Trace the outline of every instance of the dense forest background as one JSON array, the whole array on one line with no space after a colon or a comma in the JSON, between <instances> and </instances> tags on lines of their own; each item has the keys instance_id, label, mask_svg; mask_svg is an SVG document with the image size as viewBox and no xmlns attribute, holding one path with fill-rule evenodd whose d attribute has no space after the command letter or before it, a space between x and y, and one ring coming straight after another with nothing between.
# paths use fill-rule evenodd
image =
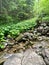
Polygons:
<instances>
[{"instance_id":1,"label":"dense forest background","mask_svg":"<svg viewBox=\"0 0 49 65\"><path fill-rule=\"evenodd\" d=\"M33 17L33 10L34 0L3 0L5 1L1 0L0 3L1 3L0 6L1 10L0 8L0 20L1 22L4 21L10 22L8 21L12 22L11 21L21 20L28 19Z\"/></svg>"},{"instance_id":2,"label":"dense forest background","mask_svg":"<svg viewBox=\"0 0 49 65\"><path fill-rule=\"evenodd\" d=\"M0 23L4 23L7 22L5 23L10 22L8 23L15 21L16 23L18 19L19 21L22 20L23 20L35 17L35 16L40 17L49 16L49 0L0 0Z\"/></svg>"}]
</instances>

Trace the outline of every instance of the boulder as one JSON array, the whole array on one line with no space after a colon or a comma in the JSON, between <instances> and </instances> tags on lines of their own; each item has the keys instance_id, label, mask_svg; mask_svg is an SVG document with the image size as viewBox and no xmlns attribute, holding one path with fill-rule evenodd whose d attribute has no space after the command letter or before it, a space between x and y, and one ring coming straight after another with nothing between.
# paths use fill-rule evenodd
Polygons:
<instances>
[{"instance_id":1,"label":"boulder","mask_svg":"<svg viewBox=\"0 0 49 65\"><path fill-rule=\"evenodd\" d=\"M6 60L3 65L46 65L42 58L42 57L35 53L32 49L29 49L26 51L21 55L22 54L13 55Z\"/></svg>"},{"instance_id":2,"label":"boulder","mask_svg":"<svg viewBox=\"0 0 49 65\"><path fill-rule=\"evenodd\" d=\"M22 61L22 65L46 65L41 56L37 55L31 48L31 50L27 50L24 54L24 56Z\"/></svg>"}]
</instances>

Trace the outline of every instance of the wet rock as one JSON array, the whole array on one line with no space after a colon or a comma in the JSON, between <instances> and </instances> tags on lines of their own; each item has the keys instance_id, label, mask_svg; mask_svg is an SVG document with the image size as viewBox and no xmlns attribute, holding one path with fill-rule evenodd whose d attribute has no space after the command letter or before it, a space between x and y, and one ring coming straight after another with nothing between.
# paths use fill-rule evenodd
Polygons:
<instances>
[{"instance_id":1,"label":"wet rock","mask_svg":"<svg viewBox=\"0 0 49 65\"><path fill-rule=\"evenodd\" d=\"M49 30L49 27L47 26L43 28L42 33L43 34L45 34L46 35Z\"/></svg>"},{"instance_id":2,"label":"wet rock","mask_svg":"<svg viewBox=\"0 0 49 65\"><path fill-rule=\"evenodd\" d=\"M11 56L3 65L17 65L15 64L20 65L21 65L21 61L20 58L19 58L15 56Z\"/></svg>"},{"instance_id":3,"label":"wet rock","mask_svg":"<svg viewBox=\"0 0 49 65\"><path fill-rule=\"evenodd\" d=\"M45 49L45 54L48 59L49 59L49 48Z\"/></svg>"},{"instance_id":4,"label":"wet rock","mask_svg":"<svg viewBox=\"0 0 49 65\"><path fill-rule=\"evenodd\" d=\"M30 40L32 40L33 34L28 32L27 32L23 34L20 34L16 39L16 41L20 42L23 41L25 42L26 41L29 39Z\"/></svg>"},{"instance_id":5,"label":"wet rock","mask_svg":"<svg viewBox=\"0 0 49 65\"><path fill-rule=\"evenodd\" d=\"M7 59L8 58L14 54L10 54L6 53L3 58Z\"/></svg>"},{"instance_id":6,"label":"wet rock","mask_svg":"<svg viewBox=\"0 0 49 65\"><path fill-rule=\"evenodd\" d=\"M14 54L7 59L4 63L3 65L21 65L21 60L23 56L23 53L16 53L18 54Z\"/></svg>"},{"instance_id":7,"label":"wet rock","mask_svg":"<svg viewBox=\"0 0 49 65\"><path fill-rule=\"evenodd\" d=\"M33 34L31 33L26 32L25 34L24 32L24 37L29 39L32 40L33 36Z\"/></svg>"},{"instance_id":8,"label":"wet rock","mask_svg":"<svg viewBox=\"0 0 49 65\"><path fill-rule=\"evenodd\" d=\"M24 54L23 60L22 61L22 65L46 65L41 56L37 55L36 53L31 50L27 50Z\"/></svg>"},{"instance_id":9,"label":"wet rock","mask_svg":"<svg viewBox=\"0 0 49 65\"><path fill-rule=\"evenodd\" d=\"M42 36L43 40L47 41L48 39L46 36Z\"/></svg>"},{"instance_id":10,"label":"wet rock","mask_svg":"<svg viewBox=\"0 0 49 65\"><path fill-rule=\"evenodd\" d=\"M42 46L43 48L47 48L49 45L49 41L41 41Z\"/></svg>"},{"instance_id":11,"label":"wet rock","mask_svg":"<svg viewBox=\"0 0 49 65\"><path fill-rule=\"evenodd\" d=\"M43 28L48 31L49 29L49 27L47 26Z\"/></svg>"},{"instance_id":12,"label":"wet rock","mask_svg":"<svg viewBox=\"0 0 49 65\"><path fill-rule=\"evenodd\" d=\"M38 35L36 34L34 34L33 37L32 41L38 40L37 39Z\"/></svg>"},{"instance_id":13,"label":"wet rock","mask_svg":"<svg viewBox=\"0 0 49 65\"><path fill-rule=\"evenodd\" d=\"M35 42L37 43L33 45L33 48L36 53L39 54L39 55L43 53L44 51L43 52L44 49L49 47L49 41L42 41L38 42Z\"/></svg>"},{"instance_id":14,"label":"wet rock","mask_svg":"<svg viewBox=\"0 0 49 65\"><path fill-rule=\"evenodd\" d=\"M44 39L40 36L38 37L37 38L38 41L42 41Z\"/></svg>"},{"instance_id":15,"label":"wet rock","mask_svg":"<svg viewBox=\"0 0 49 65\"><path fill-rule=\"evenodd\" d=\"M33 49L37 54L41 54L41 53L43 49L42 44L39 43L41 42L37 42L37 43L33 45Z\"/></svg>"},{"instance_id":16,"label":"wet rock","mask_svg":"<svg viewBox=\"0 0 49 65\"><path fill-rule=\"evenodd\" d=\"M48 61L47 56L44 60L46 64L47 65L49 65L49 59Z\"/></svg>"},{"instance_id":17,"label":"wet rock","mask_svg":"<svg viewBox=\"0 0 49 65\"><path fill-rule=\"evenodd\" d=\"M48 31L47 36L49 36L49 32Z\"/></svg>"},{"instance_id":18,"label":"wet rock","mask_svg":"<svg viewBox=\"0 0 49 65\"><path fill-rule=\"evenodd\" d=\"M3 65L46 65L41 56L37 55L32 49L28 49L28 50L21 54L22 53L19 53L15 55L14 54L7 59L4 63Z\"/></svg>"},{"instance_id":19,"label":"wet rock","mask_svg":"<svg viewBox=\"0 0 49 65\"><path fill-rule=\"evenodd\" d=\"M33 32L33 34L37 34L37 30L36 28Z\"/></svg>"},{"instance_id":20,"label":"wet rock","mask_svg":"<svg viewBox=\"0 0 49 65\"><path fill-rule=\"evenodd\" d=\"M7 60L8 59L2 58L0 60L0 65L3 65L1 64Z\"/></svg>"},{"instance_id":21,"label":"wet rock","mask_svg":"<svg viewBox=\"0 0 49 65\"><path fill-rule=\"evenodd\" d=\"M26 38L22 38L23 43L24 42L28 40Z\"/></svg>"},{"instance_id":22,"label":"wet rock","mask_svg":"<svg viewBox=\"0 0 49 65\"><path fill-rule=\"evenodd\" d=\"M14 40L19 41L21 41L24 36L25 35L21 34Z\"/></svg>"},{"instance_id":23,"label":"wet rock","mask_svg":"<svg viewBox=\"0 0 49 65\"><path fill-rule=\"evenodd\" d=\"M42 35L46 35L47 32L48 31L43 29L41 33Z\"/></svg>"},{"instance_id":24,"label":"wet rock","mask_svg":"<svg viewBox=\"0 0 49 65\"><path fill-rule=\"evenodd\" d=\"M2 52L0 55L0 64L6 61L7 59L8 58L13 55L11 54L6 54L6 52Z\"/></svg>"},{"instance_id":25,"label":"wet rock","mask_svg":"<svg viewBox=\"0 0 49 65\"><path fill-rule=\"evenodd\" d=\"M42 23L41 26L45 27L46 25L46 23Z\"/></svg>"},{"instance_id":26,"label":"wet rock","mask_svg":"<svg viewBox=\"0 0 49 65\"><path fill-rule=\"evenodd\" d=\"M44 60L46 64L47 65L49 65L49 48L47 48L43 50L42 55Z\"/></svg>"},{"instance_id":27,"label":"wet rock","mask_svg":"<svg viewBox=\"0 0 49 65\"><path fill-rule=\"evenodd\" d=\"M49 26L49 22L44 22L48 25L46 26Z\"/></svg>"},{"instance_id":28,"label":"wet rock","mask_svg":"<svg viewBox=\"0 0 49 65\"><path fill-rule=\"evenodd\" d=\"M47 40L49 40L49 37L46 37Z\"/></svg>"},{"instance_id":29,"label":"wet rock","mask_svg":"<svg viewBox=\"0 0 49 65\"><path fill-rule=\"evenodd\" d=\"M49 43L47 41L43 41L39 44L34 44L33 47L34 51L42 57L46 64L47 65L49 65L49 47L48 49Z\"/></svg>"},{"instance_id":30,"label":"wet rock","mask_svg":"<svg viewBox=\"0 0 49 65\"><path fill-rule=\"evenodd\" d=\"M14 45L15 41L16 40L11 39L13 40L7 39L6 41L7 45Z\"/></svg>"},{"instance_id":31,"label":"wet rock","mask_svg":"<svg viewBox=\"0 0 49 65\"><path fill-rule=\"evenodd\" d=\"M37 35L40 36L41 36L41 33L37 32Z\"/></svg>"},{"instance_id":32,"label":"wet rock","mask_svg":"<svg viewBox=\"0 0 49 65\"><path fill-rule=\"evenodd\" d=\"M39 26L37 29L37 31L41 33L43 29L43 26Z\"/></svg>"},{"instance_id":33,"label":"wet rock","mask_svg":"<svg viewBox=\"0 0 49 65\"><path fill-rule=\"evenodd\" d=\"M49 27L46 22L43 23L42 21L41 24L37 29L37 33L41 33L41 35L49 35Z\"/></svg>"}]
</instances>

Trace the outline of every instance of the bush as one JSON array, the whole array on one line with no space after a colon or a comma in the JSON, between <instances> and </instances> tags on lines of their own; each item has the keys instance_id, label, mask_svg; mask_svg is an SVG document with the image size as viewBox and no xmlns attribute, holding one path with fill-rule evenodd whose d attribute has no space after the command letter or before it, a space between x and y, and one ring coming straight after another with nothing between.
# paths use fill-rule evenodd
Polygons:
<instances>
[{"instance_id":1,"label":"bush","mask_svg":"<svg viewBox=\"0 0 49 65\"><path fill-rule=\"evenodd\" d=\"M28 20L26 20L16 24L11 24L10 27L8 23L8 25L4 25L0 26L0 42L4 41L4 38L7 37L15 38L21 33L25 31L27 31L32 28L34 28L35 25L36 27L36 18Z\"/></svg>"},{"instance_id":2,"label":"bush","mask_svg":"<svg viewBox=\"0 0 49 65\"><path fill-rule=\"evenodd\" d=\"M29 30L29 29L34 27L36 24L36 18L28 20L26 20L16 24L12 24L9 26L10 25L6 25L0 26L0 31L1 29L0 35L1 33L4 34L5 38L8 34L9 35L13 36L11 37L19 35L19 33L22 33L24 31Z\"/></svg>"},{"instance_id":3,"label":"bush","mask_svg":"<svg viewBox=\"0 0 49 65\"><path fill-rule=\"evenodd\" d=\"M8 14L4 14L0 15L0 24L4 24L8 23L13 22L13 21L12 17L7 15Z\"/></svg>"}]
</instances>

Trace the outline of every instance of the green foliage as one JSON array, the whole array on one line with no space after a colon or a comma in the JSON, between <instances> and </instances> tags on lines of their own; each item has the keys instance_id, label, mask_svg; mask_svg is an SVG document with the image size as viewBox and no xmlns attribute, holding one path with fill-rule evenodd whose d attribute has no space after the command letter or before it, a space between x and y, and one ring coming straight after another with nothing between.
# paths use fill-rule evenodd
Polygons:
<instances>
[{"instance_id":1,"label":"green foliage","mask_svg":"<svg viewBox=\"0 0 49 65\"><path fill-rule=\"evenodd\" d=\"M3 42L4 37L10 36L9 37L11 36L13 38L17 37L21 32L28 30L36 25L36 21L35 23L36 19L35 17L34 19L26 20L16 24L12 24L9 26L10 25L6 25L0 26L0 40L2 40Z\"/></svg>"},{"instance_id":2,"label":"green foliage","mask_svg":"<svg viewBox=\"0 0 49 65\"><path fill-rule=\"evenodd\" d=\"M5 47L5 45L1 43L0 46L1 49L4 49Z\"/></svg>"},{"instance_id":3,"label":"green foliage","mask_svg":"<svg viewBox=\"0 0 49 65\"><path fill-rule=\"evenodd\" d=\"M1 14L0 17L0 24L2 24L9 23L14 21L11 16L9 16L6 14Z\"/></svg>"},{"instance_id":4,"label":"green foliage","mask_svg":"<svg viewBox=\"0 0 49 65\"><path fill-rule=\"evenodd\" d=\"M34 10L34 14L37 16L43 16L41 17L48 15L49 17L49 0L35 0Z\"/></svg>"},{"instance_id":5,"label":"green foliage","mask_svg":"<svg viewBox=\"0 0 49 65\"><path fill-rule=\"evenodd\" d=\"M42 21L45 22L49 22L49 17L46 16L42 18Z\"/></svg>"},{"instance_id":6,"label":"green foliage","mask_svg":"<svg viewBox=\"0 0 49 65\"><path fill-rule=\"evenodd\" d=\"M49 14L49 0L41 0L40 3L40 9L43 13L48 14Z\"/></svg>"},{"instance_id":7,"label":"green foliage","mask_svg":"<svg viewBox=\"0 0 49 65\"><path fill-rule=\"evenodd\" d=\"M3 1L4 0L0 1L2 3L2 7L0 7L0 15L1 13L0 20L2 24L2 22L4 23L8 22L6 23L10 22L9 23L14 21L18 22L15 20L23 20L28 19L33 17L33 10L34 0L5 0Z\"/></svg>"},{"instance_id":8,"label":"green foliage","mask_svg":"<svg viewBox=\"0 0 49 65\"><path fill-rule=\"evenodd\" d=\"M0 26L0 48L5 48L4 44L2 42L6 41L5 40L4 38L6 37L11 38L15 38L21 33L30 29L31 28L33 28L36 24L36 18L28 20L25 20L19 23L15 24L8 25L10 24Z\"/></svg>"}]
</instances>

